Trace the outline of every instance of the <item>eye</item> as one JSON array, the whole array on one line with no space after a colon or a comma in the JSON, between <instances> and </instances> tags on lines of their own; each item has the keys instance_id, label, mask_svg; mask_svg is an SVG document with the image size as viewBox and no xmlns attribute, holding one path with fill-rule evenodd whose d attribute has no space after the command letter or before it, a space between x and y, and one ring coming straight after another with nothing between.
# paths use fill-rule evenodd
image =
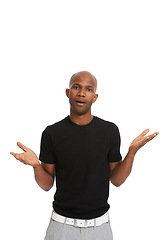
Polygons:
<instances>
[{"instance_id":1,"label":"eye","mask_svg":"<svg viewBox=\"0 0 160 240\"><path fill-rule=\"evenodd\" d=\"M92 91L92 89L88 88L88 91Z\"/></svg>"},{"instance_id":2,"label":"eye","mask_svg":"<svg viewBox=\"0 0 160 240\"><path fill-rule=\"evenodd\" d=\"M74 89L78 89L78 86L73 86Z\"/></svg>"}]
</instances>

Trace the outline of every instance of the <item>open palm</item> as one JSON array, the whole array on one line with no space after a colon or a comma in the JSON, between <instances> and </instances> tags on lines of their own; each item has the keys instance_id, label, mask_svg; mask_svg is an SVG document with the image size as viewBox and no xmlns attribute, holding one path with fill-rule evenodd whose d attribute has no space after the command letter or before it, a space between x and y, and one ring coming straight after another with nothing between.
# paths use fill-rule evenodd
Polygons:
<instances>
[{"instance_id":1,"label":"open palm","mask_svg":"<svg viewBox=\"0 0 160 240\"><path fill-rule=\"evenodd\" d=\"M30 149L24 146L22 143L18 142L17 141L17 145L25 152L21 153L18 153L10 152L11 156L12 155L18 160L25 164L30 165L34 167L38 165L39 165L39 161L38 158L34 152Z\"/></svg>"},{"instance_id":2,"label":"open palm","mask_svg":"<svg viewBox=\"0 0 160 240\"><path fill-rule=\"evenodd\" d=\"M149 129L144 130L139 136L138 136L134 139L129 148L129 151L131 151L135 153L143 146L150 141L160 133L156 132L150 135L146 136L146 135L149 131Z\"/></svg>"}]
</instances>

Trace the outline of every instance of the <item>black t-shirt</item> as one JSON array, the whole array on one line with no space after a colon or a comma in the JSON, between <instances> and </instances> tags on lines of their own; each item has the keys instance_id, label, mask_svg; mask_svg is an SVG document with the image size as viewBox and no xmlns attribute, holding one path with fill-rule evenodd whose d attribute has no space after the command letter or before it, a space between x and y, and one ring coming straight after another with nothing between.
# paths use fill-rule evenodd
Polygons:
<instances>
[{"instance_id":1,"label":"black t-shirt","mask_svg":"<svg viewBox=\"0 0 160 240\"><path fill-rule=\"evenodd\" d=\"M56 192L54 196L53 207L57 213L66 217L81 219L89 219L98 217L107 212L110 206L107 202L109 194L109 163L120 161L122 158L120 152L120 136L118 128L115 124L94 116L91 122L85 125L78 125L71 120L69 116L64 118L64 119L49 126L43 131L41 141L40 153L39 157L40 161L50 164L55 164L56 188Z\"/></svg>"}]
</instances>

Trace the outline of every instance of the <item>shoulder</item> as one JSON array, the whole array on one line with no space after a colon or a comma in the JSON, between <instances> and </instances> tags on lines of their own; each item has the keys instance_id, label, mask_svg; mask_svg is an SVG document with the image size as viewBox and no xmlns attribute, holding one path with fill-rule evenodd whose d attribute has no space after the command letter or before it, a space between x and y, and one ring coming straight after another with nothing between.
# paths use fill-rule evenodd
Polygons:
<instances>
[{"instance_id":1,"label":"shoulder","mask_svg":"<svg viewBox=\"0 0 160 240\"><path fill-rule=\"evenodd\" d=\"M47 126L44 130L44 132L49 134L50 133L61 130L61 128L62 130L65 125L66 127L67 121L67 117L63 118L62 120L58 121L53 124Z\"/></svg>"},{"instance_id":2,"label":"shoulder","mask_svg":"<svg viewBox=\"0 0 160 240\"><path fill-rule=\"evenodd\" d=\"M96 120L97 122L100 126L109 128L113 130L116 129L118 129L118 126L114 123L110 121L105 120L96 116Z\"/></svg>"}]
</instances>

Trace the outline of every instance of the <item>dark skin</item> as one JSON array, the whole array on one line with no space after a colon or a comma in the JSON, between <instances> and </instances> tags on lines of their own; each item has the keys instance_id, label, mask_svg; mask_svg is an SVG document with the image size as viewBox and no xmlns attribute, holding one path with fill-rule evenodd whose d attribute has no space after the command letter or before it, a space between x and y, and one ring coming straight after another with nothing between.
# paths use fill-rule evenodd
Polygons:
<instances>
[{"instance_id":1,"label":"dark skin","mask_svg":"<svg viewBox=\"0 0 160 240\"><path fill-rule=\"evenodd\" d=\"M66 89L66 94L69 99L70 105L70 117L72 121L79 125L85 125L89 123L92 119L93 117L91 114L91 107L93 103L97 100L98 96L98 94L96 94L96 81L93 75L85 71L78 73L73 76L70 81L70 89ZM76 101L81 101L86 103L82 105L78 105Z\"/></svg>"},{"instance_id":2,"label":"dark skin","mask_svg":"<svg viewBox=\"0 0 160 240\"><path fill-rule=\"evenodd\" d=\"M97 101L98 95L96 93L97 81L93 75L86 71L85 71L74 74L70 80L69 89L66 89L66 95L69 99L70 107L70 119L75 123L79 125L85 125L89 123L93 119L93 115L91 113L91 107L93 103ZM140 148L150 141L160 133L156 132L147 136L146 135L149 131L149 129L145 129L138 137L136 137L129 147L128 153L127 154L123 161L122 160L118 162L112 163L109 164L110 174L110 181L117 187L124 183L127 178L131 172L133 162L135 155ZM20 153L15 153L11 152L12 155L18 160L25 164L33 166L36 181L39 186L46 191L50 190L54 184L55 164L50 164L42 163L40 164L39 160L35 153L30 149L24 146L22 143L18 142L17 145L25 152L18 154Z\"/></svg>"}]
</instances>

